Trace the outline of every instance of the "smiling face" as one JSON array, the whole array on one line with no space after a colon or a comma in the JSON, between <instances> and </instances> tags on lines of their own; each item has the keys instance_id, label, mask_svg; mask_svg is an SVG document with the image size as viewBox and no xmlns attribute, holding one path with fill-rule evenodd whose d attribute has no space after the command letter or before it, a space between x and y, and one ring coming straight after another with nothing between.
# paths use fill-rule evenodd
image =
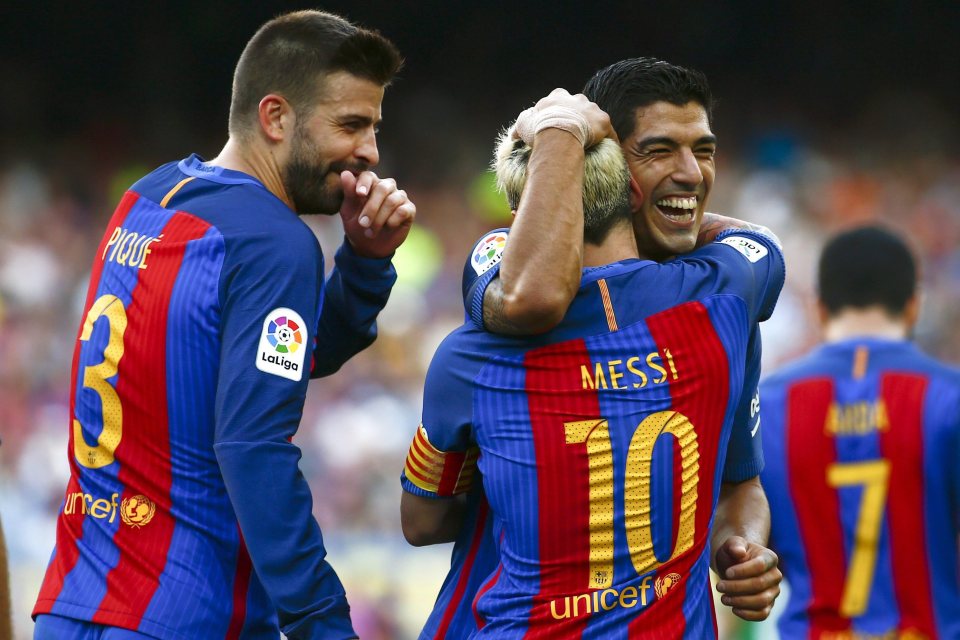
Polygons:
<instances>
[{"instance_id":1,"label":"smiling face","mask_svg":"<svg viewBox=\"0 0 960 640\"><path fill-rule=\"evenodd\" d=\"M695 101L681 106L661 101L636 109L634 131L621 142L630 172L642 192L642 201L633 200L633 224L641 257L660 261L694 249L715 173L714 158L717 141L711 130L705 109Z\"/></svg>"},{"instance_id":2,"label":"smiling face","mask_svg":"<svg viewBox=\"0 0 960 640\"><path fill-rule=\"evenodd\" d=\"M381 104L385 87L345 72L335 72L324 80L323 98L308 111L298 115L283 176L284 187L298 214L336 214L342 205L343 195L340 173L346 169L357 174L376 165L379 160L376 138L376 128L381 119Z\"/></svg>"}]
</instances>

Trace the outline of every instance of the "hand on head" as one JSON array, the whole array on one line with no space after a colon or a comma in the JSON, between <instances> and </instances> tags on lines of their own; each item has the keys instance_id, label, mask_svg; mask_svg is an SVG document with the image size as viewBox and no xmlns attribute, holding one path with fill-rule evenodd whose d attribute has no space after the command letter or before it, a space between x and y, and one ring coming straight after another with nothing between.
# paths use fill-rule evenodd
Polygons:
<instances>
[{"instance_id":1,"label":"hand on head","mask_svg":"<svg viewBox=\"0 0 960 640\"><path fill-rule=\"evenodd\" d=\"M536 105L521 112L513 128L512 135L517 139L521 139L527 144L532 146L536 134L547 128L557 128L572 133L587 149L608 137L619 142L608 115L594 103L590 101L582 94L572 95L564 89L558 87L547 96L538 101Z\"/></svg>"}]
</instances>

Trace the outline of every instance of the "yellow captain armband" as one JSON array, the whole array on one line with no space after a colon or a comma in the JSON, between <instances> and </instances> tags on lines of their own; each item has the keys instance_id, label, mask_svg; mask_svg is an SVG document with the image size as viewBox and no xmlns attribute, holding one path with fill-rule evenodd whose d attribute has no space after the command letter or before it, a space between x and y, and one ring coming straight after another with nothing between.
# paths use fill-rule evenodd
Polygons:
<instances>
[{"instance_id":1,"label":"yellow captain armband","mask_svg":"<svg viewBox=\"0 0 960 640\"><path fill-rule=\"evenodd\" d=\"M426 430L421 424L418 429L409 450L405 465L405 474L408 480L421 489L442 496L451 496L467 492L471 489L479 455L479 449L475 446L463 452L446 452L438 450L429 441Z\"/></svg>"}]
</instances>

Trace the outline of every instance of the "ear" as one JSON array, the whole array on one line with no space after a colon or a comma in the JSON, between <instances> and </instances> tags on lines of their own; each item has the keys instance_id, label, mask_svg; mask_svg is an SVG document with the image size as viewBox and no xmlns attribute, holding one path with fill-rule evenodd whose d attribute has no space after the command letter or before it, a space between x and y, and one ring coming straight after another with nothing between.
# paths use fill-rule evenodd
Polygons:
<instances>
[{"instance_id":1,"label":"ear","mask_svg":"<svg viewBox=\"0 0 960 640\"><path fill-rule=\"evenodd\" d=\"M644 195L639 185L632 175L630 177L630 203L631 211L633 212L638 211L644 200Z\"/></svg>"},{"instance_id":2,"label":"ear","mask_svg":"<svg viewBox=\"0 0 960 640\"><path fill-rule=\"evenodd\" d=\"M912 334L913 329L919 318L920 308L920 293L915 293L907 302L904 309L903 317L907 332L908 335Z\"/></svg>"},{"instance_id":3,"label":"ear","mask_svg":"<svg viewBox=\"0 0 960 640\"><path fill-rule=\"evenodd\" d=\"M512 218L515 218L517 215L517 210L515 209L511 209L511 214Z\"/></svg>"},{"instance_id":4,"label":"ear","mask_svg":"<svg viewBox=\"0 0 960 640\"><path fill-rule=\"evenodd\" d=\"M291 107L284 97L274 94L268 94L261 99L258 108L258 120L262 131L271 141L280 142L289 137L293 129L295 116Z\"/></svg>"},{"instance_id":5,"label":"ear","mask_svg":"<svg viewBox=\"0 0 960 640\"><path fill-rule=\"evenodd\" d=\"M822 331L824 331L831 317L830 312L821 300L816 300L816 308L819 325Z\"/></svg>"}]
</instances>

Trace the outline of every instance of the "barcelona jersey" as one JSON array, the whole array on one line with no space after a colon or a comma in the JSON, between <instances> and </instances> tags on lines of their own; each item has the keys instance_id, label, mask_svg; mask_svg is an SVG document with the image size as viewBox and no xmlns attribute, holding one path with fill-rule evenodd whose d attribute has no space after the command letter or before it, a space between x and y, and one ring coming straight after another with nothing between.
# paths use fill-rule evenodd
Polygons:
<instances>
[{"instance_id":1,"label":"barcelona jersey","mask_svg":"<svg viewBox=\"0 0 960 640\"><path fill-rule=\"evenodd\" d=\"M309 228L261 183L246 174L211 166L195 156L161 167L135 184L123 197L96 252L73 362L68 454L71 475L57 523L57 542L34 611L136 630L162 639L278 638L281 627L289 638L346 638L354 636L342 585L327 562L307 483L298 469L299 449L289 441L298 428L309 377L330 373L374 339L376 317L396 276L388 261L360 259L345 242L326 284L321 250Z\"/></svg>"},{"instance_id":2,"label":"barcelona jersey","mask_svg":"<svg viewBox=\"0 0 960 640\"><path fill-rule=\"evenodd\" d=\"M864 338L826 344L763 381L761 388L767 467L761 478L771 506L773 543L790 588L790 597L778 624L785 638L960 638L960 559L957 552L960 529L960 372L936 362L907 341Z\"/></svg>"},{"instance_id":3,"label":"barcelona jersey","mask_svg":"<svg viewBox=\"0 0 960 640\"><path fill-rule=\"evenodd\" d=\"M474 466L481 476L499 561L473 597L477 637L557 637L561 638L704 637L716 634L709 580L709 531L721 481L737 482L756 476L763 466L758 433L745 418L753 398L744 393L755 337L757 322L770 314L783 283L783 262L779 249L765 237L740 231L721 234L719 241L684 258L661 264L633 259L584 271L580 290L560 326L545 335L522 339L491 335L469 322L446 338L437 351L427 377L422 421L410 450L401 483L407 492L440 499L473 490Z\"/></svg>"}]
</instances>

